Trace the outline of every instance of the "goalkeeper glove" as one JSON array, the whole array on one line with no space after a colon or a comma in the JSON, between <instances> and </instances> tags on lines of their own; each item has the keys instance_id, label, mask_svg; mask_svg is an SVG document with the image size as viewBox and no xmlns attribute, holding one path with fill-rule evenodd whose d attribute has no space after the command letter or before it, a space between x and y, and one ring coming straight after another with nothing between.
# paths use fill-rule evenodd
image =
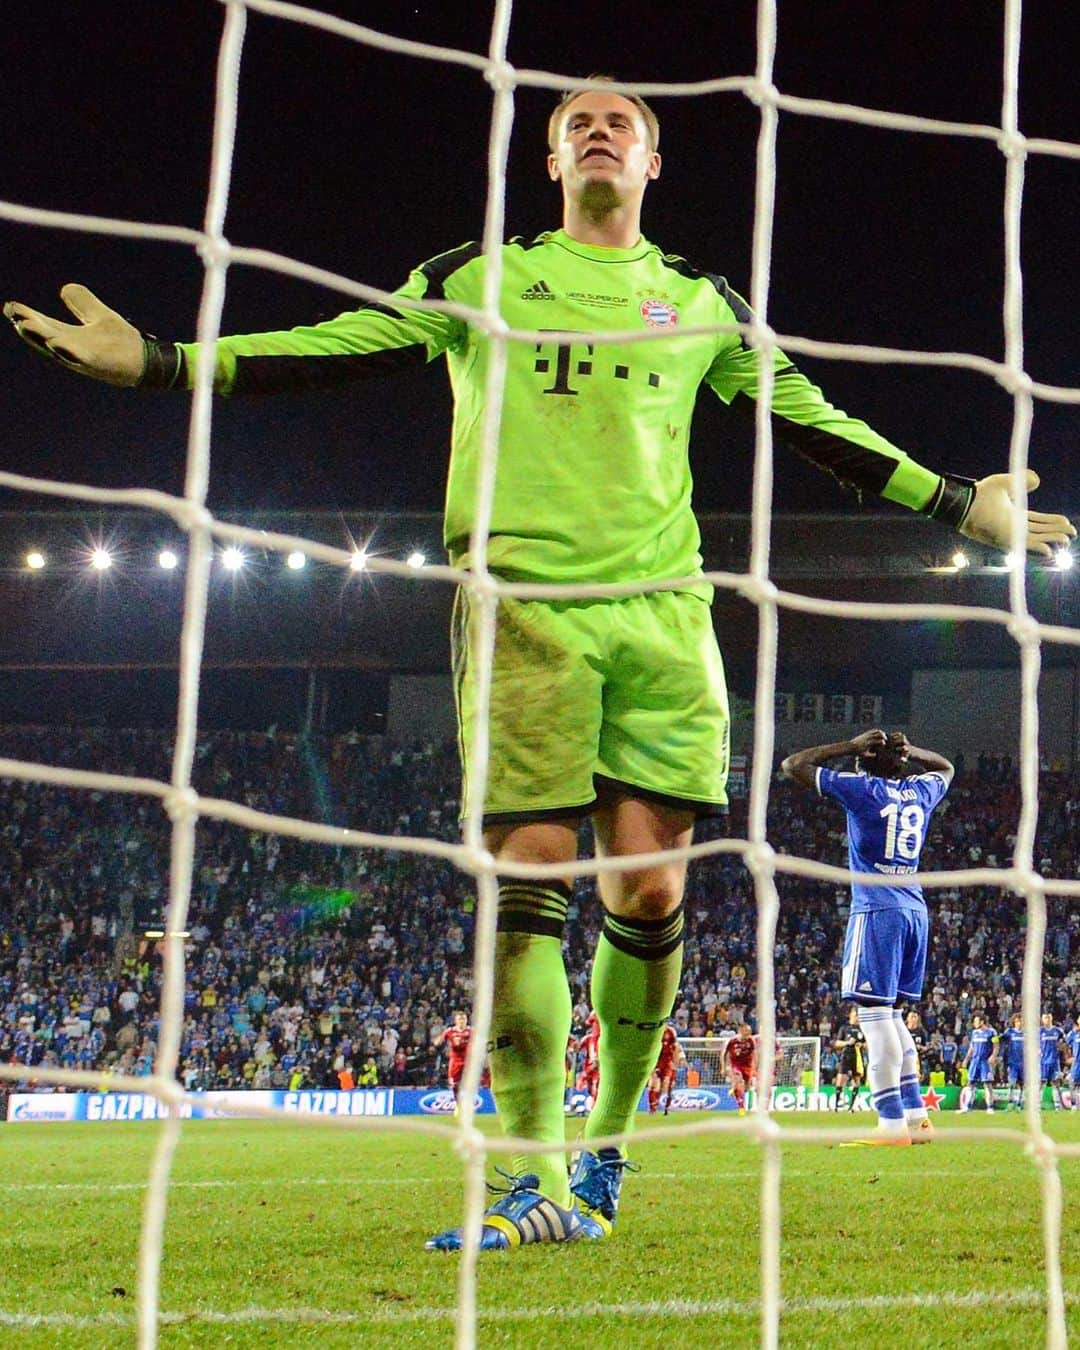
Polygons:
<instances>
[{"instance_id":1,"label":"goalkeeper glove","mask_svg":"<svg viewBox=\"0 0 1080 1350\"><path fill-rule=\"evenodd\" d=\"M84 286L69 282L60 292L64 304L79 319L79 324L67 324L53 319L18 302L6 302L3 311L21 337L32 347L78 373L118 386L173 387L180 372L181 354L173 344L161 343L143 334L119 314L109 308Z\"/></svg>"},{"instance_id":2,"label":"goalkeeper glove","mask_svg":"<svg viewBox=\"0 0 1080 1350\"><path fill-rule=\"evenodd\" d=\"M1013 547L1012 528L1013 518L1011 476L1005 472L976 480L943 474L941 484L923 511L931 517L952 525L968 538L1005 551ZM1076 529L1064 515L1027 510L1023 546L1027 552L1051 556L1051 545L1066 545L1076 534ZM1027 470L1026 489L1030 493L1039 486L1039 477L1033 470Z\"/></svg>"}]
</instances>

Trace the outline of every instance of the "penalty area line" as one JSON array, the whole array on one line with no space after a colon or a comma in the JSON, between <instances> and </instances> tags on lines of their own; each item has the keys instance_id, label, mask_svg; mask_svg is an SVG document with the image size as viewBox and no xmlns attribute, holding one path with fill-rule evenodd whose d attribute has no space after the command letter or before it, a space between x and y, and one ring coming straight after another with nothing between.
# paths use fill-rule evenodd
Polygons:
<instances>
[{"instance_id":1,"label":"penalty area line","mask_svg":"<svg viewBox=\"0 0 1080 1350\"><path fill-rule=\"evenodd\" d=\"M159 1323L165 1326L192 1324L238 1325L268 1322L310 1325L345 1325L353 1323L390 1325L432 1321L455 1322L458 1309L449 1307L341 1309L250 1307L227 1311L198 1308L187 1311L167 1310L160 1312ZM1031 1289L1007 1291L951 1291L855 1297L826 1296L780 1299L781 1316L863 1311L914 1310L945 1307L964 1309L997 1308L1043 1308L1047 1302L1045 1290ZM575 1319L665 1317L688 1318L726 1316L758 1316L760 1300L715 1300L665 1300L610 1304L592 1302L560 1307L551 1305L523 1308L477 1308L478 1321L507 1323L545 1321L553 1317ZM0 1326L21 1329L50 1328L83 1329L133 1326L136 1318L112 1311L86 1316L68 1313L21 1313L0 1309ZM1065 1302L1072 1306L1080 1302L1080 1294L1066 1293Z\"/></svg>"}]
</instances>

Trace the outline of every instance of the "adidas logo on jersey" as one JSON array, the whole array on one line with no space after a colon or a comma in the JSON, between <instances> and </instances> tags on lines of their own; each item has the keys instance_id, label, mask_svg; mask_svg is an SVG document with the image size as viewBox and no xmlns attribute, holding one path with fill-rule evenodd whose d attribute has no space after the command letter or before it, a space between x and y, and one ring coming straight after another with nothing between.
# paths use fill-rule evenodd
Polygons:
<instances>
[{"instance_id":1,"label":"adidas logo on jersey","mask_svg":"<svg viewBox=\"0 0 1080 1350\"><path fill-rule=\"evenodd\" d=\"M521 293L521 299L532 300L536 299L545 300L555 300L555 295L544 280L539 280L531 286Z\"/></svg>"},{"instance_id":2,"label":"adidas logo on jersey","mask_svg":"<svg viewBox=\"0 0 1080 1350\"><path fill-rule=\"evenodd\" d=\"M871 991L873 987L869 981L864 981L859 987L860 992L867 991Z\"/></svg>"}]
</instances>

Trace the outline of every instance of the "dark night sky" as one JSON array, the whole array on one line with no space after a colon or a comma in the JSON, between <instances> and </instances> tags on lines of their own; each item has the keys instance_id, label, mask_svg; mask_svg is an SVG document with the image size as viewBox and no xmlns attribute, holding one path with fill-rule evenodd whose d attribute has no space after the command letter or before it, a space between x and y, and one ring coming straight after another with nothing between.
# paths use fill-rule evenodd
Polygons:
<instances>
[{"instance_id":1,"label":"dark night sky","mask_svg":"<svg viewBox=\"0 0 1080 1350\"><path fill-rule=\"evenodd\" d=\"M391 289L415 263L482 232L490 92L476 73L380 52L253 12L245 40L235 169L226 232L235 244L263 246ZM771 318L779 330L841 340L1002 356L1003 158L990 144L861 128L785 114L781 120ZM2 198L27 205L198 226L206 193L215 61L224 8L213 0L152 4L143 0L7 0L0 62ZM434 510L441 506L449 399L442 369L337 395L217 404L210 504L217 509L307 507ZM783 91L971 122L999 120L1003 36L999 5L978 2L869 5L863 0L782 0L776 80ZM181 490L187 399L116 391L75 377L35 358L9 334L0 334L0 383L9 470L103 484ZM520 66L678 82L752 71L755 5L519 2L513 17L510 59ZM740 94L654 101L662 123L663 176L646 197L644 231L668 249L749 289L756 111ZM0 221L0 289L8 296L59 313L58 285L80 279L144 329L165 337L191 337L202 274L198 258L184 247L103 238ZM831 396L930 465L976 475L1006 468L1011 401L984 376L801 360ZM1028 370L1040 381L1079 385L1080 161L1029 160L1024 225ZM1071 45L1055 29L1056 6L1029 6L1023 46L1022 128L1029 134L1080 141L1080 111ZM507 233L531 234L559 223L559 200L544 171L544 126L552 95L525 90L519 95L510 174ZM481 51L486 47L489 5L327 0L320 8L395 34ZM277 275L232 269L224 329L277 328L330 315L348 304L337 295ZM694 455L699 510L747 508L752 456L710 393L699 409ZM1080 410L1038 404L1031 461L1045 479L1037 506L1080 512L1076 447ZM833 482L781 453L777 478L778 509L836 509L844 500Z\"/></svg>"}]
</instances>

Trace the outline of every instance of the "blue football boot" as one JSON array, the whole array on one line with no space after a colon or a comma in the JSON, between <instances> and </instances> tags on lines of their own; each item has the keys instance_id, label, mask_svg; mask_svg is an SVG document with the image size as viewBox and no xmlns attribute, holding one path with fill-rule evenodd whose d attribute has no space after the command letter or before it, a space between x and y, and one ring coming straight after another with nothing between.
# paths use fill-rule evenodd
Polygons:
<instances>
[{"instance_id":1,"label":"blue football boot","mask_svg":"<svg viewBox=\"0 0 1080 1350\"><path fill-rule=\"evenodd\" d=\"M595 1151L583 1150L578 1156L570 1180L570 1189L580 1213L606 1225L608 1232L615 1222L624 1172L628 1170L637 1171L638 1167L628 1161L616 1146Z\"/></svg>"},{"instance_id":2,"label":"blue football boot","mask_svg":"<svg viewBox=\"0 0 1080 1350\"><path fill-rule=\"evenodd\" d=\"M525 1174L515 1177L497 1168L510 1184L503 1189L488 1183L488 1189L501 1197L484 1213L481 1230L480 1251L507 1250L534 1243L563 1243L606 1236L611 1227L597 1217L580 1212L577 1205L565 1209L538 1191L539 1179L536 1174ZM462 1246L462 1227L457 1227L430 1238L425 1244L426 1250L459 1251Z\"/></svg>"}]
</instances>

